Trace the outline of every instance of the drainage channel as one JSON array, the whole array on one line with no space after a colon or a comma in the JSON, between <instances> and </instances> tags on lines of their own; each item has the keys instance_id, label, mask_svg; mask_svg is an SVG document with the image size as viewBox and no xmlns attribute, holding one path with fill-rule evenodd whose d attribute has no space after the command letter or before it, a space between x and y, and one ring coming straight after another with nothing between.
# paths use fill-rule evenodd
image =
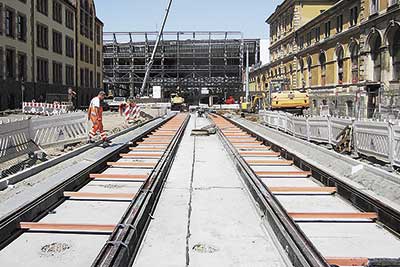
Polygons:
<instances>
[{"instance_id":1,"label":"drainage channel","mask_svg":"<svg viewBox=\"0 0 400 267\"><path fill-rule=\"evenodd\" d=\"M178 114L129 147L129 153L119 153L118 160L106 162L107 168L101 172L93 171L77 186L78 190L57 192L63 196L55 202L51 208L41 214L31 221L23 221L29 214L21 214L19 218L18 229L9 233L10 237L6 240L0 253L0 260L1 266L126 266L130 261L151 217L150 215L161 191L164 177L168 172L189 117L183 114ZM133 229L136 239L130 239L129 235Z\"/></svg>"},{"instance_id":2,"label":"drainage channel","mask_svg":"<svg viewBox=\"0 0 400 267\"><path fill-rule=\"evenodd\" d=\"M238 126L228 119L212 114L212 119L219 129L218 134L225 144L226 149L230 152L238 170L242 173L249 190L265 215L269 224L273 227L275 233L295 266L400 266L400 244L399 233L384 222L391 222L397 218L399 214L392 214L392 219L388 219L376 210L361 210L344 196L332 182L328 185L313 177L314 169L304 170L297 166L299 159L289 160L280 156L282 151L276 152L266 145L266 141L253 133L248 129ZM369 203L360 206L378 207L380 203Z\"/></svg>"}]
</instances>

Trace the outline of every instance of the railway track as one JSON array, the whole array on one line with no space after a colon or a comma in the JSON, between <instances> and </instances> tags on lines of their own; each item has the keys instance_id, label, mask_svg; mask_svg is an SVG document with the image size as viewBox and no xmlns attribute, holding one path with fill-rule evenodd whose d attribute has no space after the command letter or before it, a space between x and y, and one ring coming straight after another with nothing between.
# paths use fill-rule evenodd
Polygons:
<instances>
[{"instance_id":1,"label":"railway track","mask_svg":"<svg viewBox=\"0 0 400 267\"><path fill-rule=\"evenodd\" d=\"M400 241L399 237L400 217L398 212L367 196L353 187L336 180L307 164L306 159L299 159L294 157L287 152L272 144L274 150L268 145L268 141L255 134L251 129L247 129L224 117L213 115L211 118L219 129L218 133L226 148L235 162L237 168L244 178L250 192L286 251L294 266L400 266Z\"/></svg>"},{"instance_id":2,"label":"railway track","mask_svg":"<svg viewBox=\"0 0 400 267\"><path fill-rule=\"evenodd\" d=\"M151 218L152 211L156 204L166 177L188 121L189 117L183 114L178 114L170 119L163 121L160 125L133 142L128 152L123 145L116 156L108 158L107 162L100 162L86 173L82 173L79 177L71 177L70 181L62 186L52 189L45 195L12 214L0 222L1 241L0 266L128 266L135 254L139 243ZM68 257L60 257L68 250ZM67 183L72 183L75 190L67 190L73 187Z\"/></svg>"}]
</instances>

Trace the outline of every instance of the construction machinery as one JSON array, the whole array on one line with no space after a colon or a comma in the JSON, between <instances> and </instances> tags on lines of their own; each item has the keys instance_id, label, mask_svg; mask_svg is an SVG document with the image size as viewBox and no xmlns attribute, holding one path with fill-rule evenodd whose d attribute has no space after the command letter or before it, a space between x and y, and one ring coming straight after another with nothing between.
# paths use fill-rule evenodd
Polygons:
<instances>
[{"instance_id":1,"label":"construction machinery","mask_svg":"<svg viewBox=\"0 0 400 267\"><path fill-rule=\"evenodd\" d=\"M185 103L185 99L177 94L176 93L172 93L171 96L171 110L176 111L182 111L180 110L184 109Z\"/></svg>"},{"instance_id":2,"label":"construction machinery","mask_svg":"<svg viewBox=\"0 0 400 267\"><path fill-rule=\"evenodd\" d=\"M309 96L307 92L300 90L290 90L289 86L290 82L286 79L278 79L270 81L270 101L269 105L271 110L278 110L291 111L295 110L300 111L309 108L310 105Z\"/></svg>"}]
</instances>

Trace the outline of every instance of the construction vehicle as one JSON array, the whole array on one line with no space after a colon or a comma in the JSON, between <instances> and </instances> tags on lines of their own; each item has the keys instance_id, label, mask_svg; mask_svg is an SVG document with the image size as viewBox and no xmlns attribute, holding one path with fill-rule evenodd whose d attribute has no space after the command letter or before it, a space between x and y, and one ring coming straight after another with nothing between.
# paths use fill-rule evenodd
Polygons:
<instances>
[{"instance_id":1,"label":"construction vehicle","mask_svg":"<svg viewBox=\"0 0 400 267\"><path fill-rule=\"evenodd\" d=\"M185 103L185 99L177 94L176 93L172 93L171 96L171 110L176 111L180 111L184 109Z\"/></svg>"},{"instance_id":2,"label":"construction vehicle","mask_svg":"<svg viewBox=\"0 0 400 267\"><path fill-rule=\"evenodd\" d=\"M270 83L270 110L280 110L291 111L295 110L300 111L309 108L310 104L308 93L304 91L298 90L289 90L289 81L286 79L280 79L276 80L272 80Z\"/></svg>"},{"instance_id":3,"label":"construction vehicle","mask_svg":"<svg viewBox=\"0 0 400 267\"><path fill-rule=\"evenodd\" d=\"M259 92L251 96L251 101L247 102L243 102L242 100L241 108L243 112L253 113L257 113L260 110L264 110L268 107L267 102L266 93L262 92Z\"/></svg>"}]
</instances>

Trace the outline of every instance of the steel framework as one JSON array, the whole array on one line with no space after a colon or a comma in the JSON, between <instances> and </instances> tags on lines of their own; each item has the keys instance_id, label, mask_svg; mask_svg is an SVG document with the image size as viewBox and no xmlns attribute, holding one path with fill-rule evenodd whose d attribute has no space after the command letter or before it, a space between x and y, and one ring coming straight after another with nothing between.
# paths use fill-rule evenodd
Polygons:
<instances>
[{"instance_id":1,"label":"steel framework","mask_svg":"<svg viewBox=\"0 0 400 267\"><path fill-rule=\"evenodd\" d=\"M245 53L248 47L250 56L249 65L259 63L259 39L243 39L242 32L198 32L164 32L154 60L145 92L150 96L153 86L161 86L164 92L180 92L189 93L198 92L203 88L209 89L212 94L228 93L237 95L243 91L244 67L246 63ZM140 93L140 88L145 76L147 65L151 57L151 53L156 43L157 32L105 32L104 37L104 82L106 89L111 90L118 95L136 95Z\"/></svg>"}]
</instances>

